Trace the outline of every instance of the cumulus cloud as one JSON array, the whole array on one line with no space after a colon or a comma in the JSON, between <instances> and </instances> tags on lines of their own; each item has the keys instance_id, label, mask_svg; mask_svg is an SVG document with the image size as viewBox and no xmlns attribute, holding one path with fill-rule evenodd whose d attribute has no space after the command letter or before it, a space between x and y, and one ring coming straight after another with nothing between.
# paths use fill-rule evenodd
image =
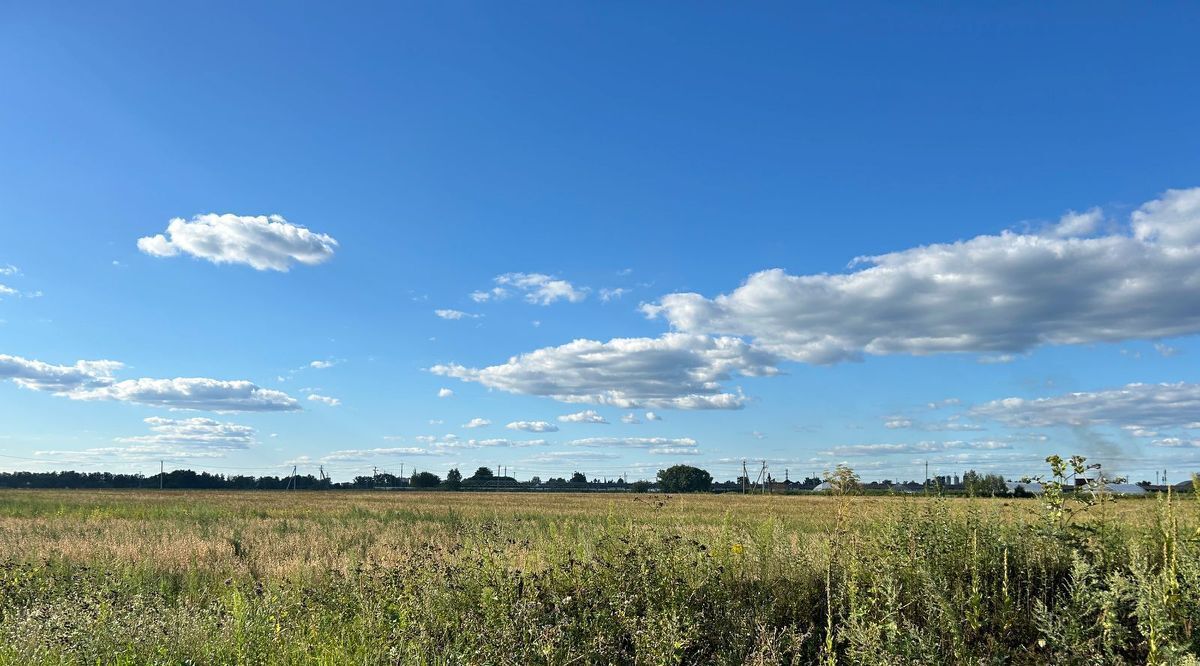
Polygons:
<instances>
[{"instance_id":1,"label":"cumulus cloud","mask_svg":"<svg viewBox=\"0 0 1200 666\"><path fill-rule=\"evenodd\" d=\"M13 275L17 275L21 272L17 267L10 264L0 266L0 275L9 276Z\"/></svg>"},{"instance_id":2,"label":"cumulus cloud","mask_svg":"<svg viewBox=\"0 0 1200 666\"><path fill-rule=\"evenodd\" d=\"M621 417L621 422L627 424L639 424L643 422L633 413L627 413Z\"/></svg>"},{"instance_id":3,"label":"cumulus cloud","mask_svg":"<svg viewBox=\"0 0 1200 666\"><path fill-rule=\"evenodd\" d=\"M1098 208L1093 208L1081 213L1070 211L1062 216L1058 222L1048 230L1044 235L1060 238L1074 238L1092 235L1103 220L1103 212Z\"/></svg>"},{"instance_id":4,"label":"cumulus cloud","mask_svg":"<svg viewBox=\"0 0 1200 666\"><path fill-rule=\"evenodd\" d=\"M544 348L511 358L504 364L477 369L454 364L433 366L430 371L437 375L453 377L513 393L544 396L568 403L588 403L622 408L737 409L745 404L745 396L724 390L721 383L735 375L756 376L777 374L773 356L753 349L738 338L671 333L658 338L619 338L604 342L582 339L561 346Z\"/></svg>"},{"instance_id":5,"label":"cumulus cloud","mask_svg":"<svg viewBox=\"0 0 1200 666\"><path fill-rule=\"evenodd\" d=\"M1200 332L1200 210L1200 188L1170 191L1134 211L1127 226L1104 235L1092 235L1098 220L1093 212L1068 217L1050 230L1036 233L1005 232L952 243L930 245L854 260L848 273L791 275L777 268L753 274L735 291L710 298L694 293L674 293L642 308L648 316L664 318L676 331L698 334L729 335L749 337L755 346L784 358L807 363L836 363L871 355L965 352L1002 356L1027 351L1039 346L1163 338Z\"/></svg>"},{"instance_id":6,"label":"cumulus cloud","mask_svg":"<svg viewBox=\"0 0 1200 666\"><path fill-rule=\"evenodd\" d=\"M464 428L471 428L471 429L489 426L492 422L488 419L476 417L477 418L473 418L462 426Z\"/></svg>"},{"instance_id":7,"label":"cumulus cloud","mask_svg":"<svg viewBox=\"0 0 1200 666\"><path fill-rule=\"evenodd\" d=\"M437 395L438 398L448 398L454 396L454 391L451 389L442 387L438 390Z\"/></svg>"},{"instance_id":8,"label":"cumulus cloud","mask_svg":"<svg viewBox=\"0 0 1200 666\"><path fill-rule=\"evenodd\" d=\"M483 316L479 314L474 314L452 309L437 309L433 311L437 317L448 320L475 319Z\"/></svg>"},{"instance_id":9,"label":"cumulus cloud","mask_svg":"<svg viewBox=\"0 0 1200 666\"><path fill-rule=\"evenodd\" d=\"M507 273L495 277L494 282L498 285L490 290L473 292L470 296L476 302L485 302L489 300L501 300L510 296L510 290L522 293L527 302L539 305L549 305L559 300L563 300L574 303L584 300L589 292L587 288L576 287L569 282L549 275L538 273Z\"/></svg>"},{"instance_id":10,"label":"cumulus cloud","mask_svg":"<svg viewBox=\"0 0 1200 666\"><path fill-rule=\"evenodd\" d=\"M1030 399L1011 397L985 403L972 408L971 415L995 420L1013 427L1045 427L1054 426L1083 427L1095 425L1127 426L1169 428L1187 428L1200 412L1200 384L1180 382L1153 384L1133 383L1120 388L1089 392L1075 392L1053 397Z\"/></svg>"},{"instance_id":11,"label":"cumulus cloud","mask_svg":"<svg viewBox=\"0 0 1200 666\"><path fill-rule=\"evenodd\" d=\"M109 360L85 361L81 360L70 366L56 365L4 354L0 354L0 379L10 379L23 388L41 391L48 391L60 394L69 394L106 386L114 382L113 373L123 367L122 363Z\"/></svg>"},{"instance_id":12,"label":"cumulus cloud","mask_svg":"<svg viewBox=\"0 0 1200 666\"><path fill-rule=\"evenodd\" d=\"M309 367L313 369L327 369L333 367L337 365L337 361L329 360L315 360L310 363Z\"/></svg>"},{"instance_id":13,"label":"cumulus cloud","mask_svg":"<svg viewBox=\"0 0 1200 666\"><path fill-rule=\"evenodd\" d=\"M248 265L258 270L273 270L286 272L295 263L310 265L320 264L332 257L339 243L332 236L312 232L304 227L293 225L279 215L253 216L202 214L188 220L177 218L171 220L165 233L138 239L137 246L144 253L158 257L171 257L183 253L218 264L230 263Z\"/></svg>"},{"instance_id":14,"label":"cumulus cloud","mask_svg":"<svg viewBox=\"0 0 1200 666\"><path fill-rule=\"evenodd\" d=\"M531 432L554 432L558 431L558 427L546 421L513 421L504 426L509 429L526 431Z\"/></svg>"},{"instance_id":15,"label":"cumulus cloud","mask_svg":"<svg viewBox=\"0 0 1200 666\"><path fill-rule=\"evenodd\" d=\"M314 393L308 395L307 400L321 403L331 407L335 407L341 405L341 400L334 397L325 396Z\"/></svg>"},{"instance_id":16,"label":"cumulus cloud","mask_svg":"<svg viewBox=\"0 0 1200 666\"><path fill-rule=\"evenodd\" d=\"M661 416L652 411L648 411L644 414L646 421L658 421L662 420Z\"/></svg>"},{"instance_id":17,"label":"cumulus cloud","mask_svg":"<svg viewBox=\"0 0 1200 666\"><path fill-rule=\"evenodd\" d=\"M187 378L159 379L145 378L117 381L112 374L124 365L110 360L80 361L70 366L56 365L9 355L0 355L0 379L10 379L23 388L48 392L78 400L110 400L170 408L223 412L272 411L292 411L300 409L298 401L283 392L262 388L246 380L221 380L206 378Z\"/></svg>"},{"instance_id":18,"label":"cumulus cloud","mask_svg":"<svg viewBox=\"0 0 1200 666\"><path fill-rule=\"evenodd\" d=\"M561 422L599 424L608 424L608 422L604 417L594 410L586 410L575 413L557 416L557 420Z\"/></svg>"},{"instance_id":19,"label":"cumulus cloud","mask_svg":"<svg viewBox=\"0 0 1200 666\"><path fill-rule=\"evenodd\" d=\"M158 417L150 417L143 420L154 434L117 438L118 443L170 445L223 449L245 449L255 442L255 430L251 427L232 423L222 422L207 418L174 419Z\"/></svg>"},{"instance_id":20,"label":"cumulus cloud","mask_svg":"<svg viewBox=\"0 0 1200 666\"><path fill-rule=\"evenodd\" d=\"M294 411L300 409L298 402L283 392L262 388L251 382L243 380L228 381L205 378L186 378L160 379L142 378L122 381L98 389L68 394L72 398L86 400L115 400L176 409L201 410L219 412L251 412Z\"/></svg>"}]
</instances>

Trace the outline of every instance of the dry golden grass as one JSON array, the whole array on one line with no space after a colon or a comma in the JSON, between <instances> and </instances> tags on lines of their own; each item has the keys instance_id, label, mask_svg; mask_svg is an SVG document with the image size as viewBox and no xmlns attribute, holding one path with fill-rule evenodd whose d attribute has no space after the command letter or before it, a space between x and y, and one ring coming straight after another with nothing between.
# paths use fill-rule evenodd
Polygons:
<instances>
[{"instance_id":1,"label":"dry golden grass","mask_svg":"<svg viewBox=\"0 0 1200 666\"><path fill-rule=\"evenodd\" d=\"M1079 653L1096 663L1175 663L1200 640L1189 628L1200 619L1200 558L1191 544L1199 524L1195 501L1124 500L1088 512L1079 531L1048 524L1040 500L875 496L871 497L397 492L38 491L0 490L0 663L70 663L814 663L1043 663Z\"/></svg>"}]
</instances>

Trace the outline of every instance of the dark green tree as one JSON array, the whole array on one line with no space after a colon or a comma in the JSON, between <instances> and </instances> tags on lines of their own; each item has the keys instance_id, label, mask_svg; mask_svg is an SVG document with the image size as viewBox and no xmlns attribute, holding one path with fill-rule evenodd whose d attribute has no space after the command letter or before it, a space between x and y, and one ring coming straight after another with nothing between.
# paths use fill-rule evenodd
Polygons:
<instances>
[{"instance_id":1,"label":"dark green tree","mask_svg":"<svg viewBox=\"0 0 1200 666\"><path fill-rule=\"evenodd\" d=\"M432 488L436 487L440 484L441 480L437 475L427 471L425 472L420 472L412 476L410 482L413 487L418 488Z\"/></svg>"},{"instance_id":2,"label":"dark green tree","mask_svg":"<svg viewBox=\"0 0 1200 666\"><path fill-rule=\"evenodd\" d=\"M462 476L461 472L456 468L452 468L448 473L443 485L450 490L457 490L461 487Z\"/></svg>"},{"instance_id":3,"label":"dark green tree","mask_svg":"<svg viewBox=\"0 0 1200 666\"><path fill-rule=\"evenodd\" d=\"M477 469L472 478L479 479L490 479L494 477L494 474L491 469L485 466L482 466Z\"/></svg>"},{"instance_id":4,"label":"dark green tree","mask_svg":"<svg viewBox=\"0 0 1200 666\"><path fill-rule=\"evenodd\" d=\"M657 477L662 491L679 493L686 492L706 492L711 489L712 479L711 474L702 469L687 465L676 465L664 470L659 470Z\"/></svg>"},{"instance_id":5,"label":"dark green tree","mask_svg":"<svg viewBox=\"0 0 1200 666\"><path fill-rule=\"evenodd\" d=\"M577 471L572 474L570 481L572 483L587 483L587 477L582 473Z\"/></svg>"}]
</instances>

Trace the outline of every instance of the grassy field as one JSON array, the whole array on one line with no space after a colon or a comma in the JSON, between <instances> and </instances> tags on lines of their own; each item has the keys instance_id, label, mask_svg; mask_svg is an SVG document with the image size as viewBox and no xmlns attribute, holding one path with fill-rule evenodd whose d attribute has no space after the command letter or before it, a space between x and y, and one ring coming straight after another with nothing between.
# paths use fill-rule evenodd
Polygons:
<instances>
[{"instance_id":1,"label":"grassy field","mask_svg":"<svg viewBox=\"0 0 1200 666\"><path fill-rule=\"evenodd\" d=\"M191 663L468 664L713 663L1020 664L1185 663L1200 645L1200 553L1196 499L1133 499L1093 508L1066 526L1035 500L854 497L406 493L4 491L0 493L0 663Z\"/></svg>"}]
</instances>

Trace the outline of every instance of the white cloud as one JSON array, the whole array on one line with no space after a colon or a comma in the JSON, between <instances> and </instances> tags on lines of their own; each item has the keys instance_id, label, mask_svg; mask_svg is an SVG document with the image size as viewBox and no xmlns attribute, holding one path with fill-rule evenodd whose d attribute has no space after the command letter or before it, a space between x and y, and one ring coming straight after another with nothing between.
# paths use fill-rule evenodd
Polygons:
<instances>
[{"instance_id":1,"label":"white cloud","mask_svg":"<svg viewBox=\"0 0 1200 666\"><path fill-rule=\"evenodd\" d=\"M310 401L319 402L328 406L333 407L339 406L341 403L340 399L332 397L320 395L313 393L306 398Z\"/></svg>"},{"instance_id":2,"label":"white cloud","mask_svg":"<svg viewBox=\"0 0 1200 666\"><path fill-rule=\"evenodd\" d=\"M495 287L487 291L475 291L470 294L470 298L477 303L483 303L492 300L504 300L510 295L506 289L499 287Z\"/></svg>"},{"instance_id":3,"label":"white cloud","mask_svg":"<svg viewBox=\"0 0 1200 666\"><path fill-rule=\"evenodd\" d=\"M476 417L471 419L469 422L465 423L462 427L471 429L489 426L492 422L488 419Z\"/></svg>"},{"instance_id":4,"label":"white cloud","mask_svg":"<svg viewBox=\"0 0 1200 666\"><path fill-rule=\"evenodd\" d=\"M1098 208L1093 208L1081 213L1070 211L1062 216L1056 225L1047 230L1043 235L1052 236L1058 238L1077 238L1092 235L1103 220L1103 212Z\"/></svg>"},{"instance_id":5,"label":"white cloud","mask_svg":"<svg viewBox=\"0 0 1200 666\"><path fill-rule=\"evenodd\" d=\"M433 311L437 317L448 320L459 320L467 318L479 318L483 316L479 314L474 314L452 309L437 309Z\"/></svg>"},{"instance_id":6,"label":"white cloud","mask_svg":"<svg viewBox=\"0 0 1200 666\"><path fill-rule=\"evenodd\" d=\"M291 411L300 409L298 402L283 392L262 388L246 380L231 381L202 378L153 379L145 378L116 381L112 374L124 365L114 361L79 361L71 366L55 365L8 355L0 355L0 379L10 379L23 388L49 392L77 400L111 400L178 409L204 410L222 412L261 411Z\"/></svg>"},{"instance_id":7,"label":"white cloud","mask_svg":"<svg viewBox=\"0 0 1200 666\"><path fill-rule=\"evenodd\" d=\"M1006 232L953 243L931 245L855 260L849 273L792 276L777 268L754 274L733 292L709 298L693 293L674 293L642 308L649 317L662 317L678 332L751 337L754 346L792 360L813 363L834 363L872 355L958 352L1009 355L1048 345L1163 338L1200 332L1200 308L1193 307L1200 292L1200 189L1170 191L1134 212L1127 229L1096 237L1061 237L1067 228L1087 226L1070 223L1044 235Z\"/></svg>"},{"instance_id":8,"label":"white cloud","mask_svg":"<svg viewBox=\"0 0 1200 666\"><path fill-rule=\"evenodd\" d=\"M538 463L587 462L603 461L616 459L621 456L612 453L573 451L553 451L551 452L545 452L529 458L528 462Z\"/></svg>"},{"instance_id":9,"label":"white cloud","mask_svg":"<svg viewBox=\"0 0 1200 666\"><path fill-rule=\"evenodd\" d=\"M255 442L255 430L248 426L218 421L206 418L173 419L157 417L150 417L143 420L154 434L119 438L115 441L130 444L142 444L171 445L220 449L245 449Z\"/></svg>"},{"instance_id":10,"label":"white cloud","mask_svg":"<svg viewBox=\"0 0 1200 666\"><path fill-rule=\"evenodd\" d=\"M585 288L577 288L568 281L538 273L507 273L493 278L499 286L488 292L475 292L470 295L477 302L506 297L509 289L514 289L523 293L526 301L530 303L545 306L560 300L565 300L572 303L584 300L589 290Z\"/></svg>"},{"instance_id":11,"label":"white cloud","mask_svg":"<svg viewBox=\"0 0 1200 666\"><path fill-rule=\"evenodd\" d=\"M665 447L687 448L694 449L697 445L696 439L688 438L637 437L593 437L570 440L564 443L568 446L603 448L645 448L649 449Z\"/></svg>"},{"instance_id":12,"label":"white cloud","mask_svg":"<svg viewBox=\"0 0 1200 666\"><path fill-rule=\"evenodd\" d=\"M438 443L439 447L456 449L499 448L519 448L544 446L548 443L545 439L523 440L512 440L505 438L490 438L488 439L479 439L457 440L450 442Z\"/></svg>"},{"instance_id":13,"label":"white cloud","mask_svg":"<svg viewBox=\"0 0 1200 666\"><path fill-rule=\"evenodd\" d=\"M517 448L543 446L548 443L545 439L523 440L513 440L505 438L464 439L452 433L439 436L431 435L418 435L414 439L430 448L428 450L435 452L454 449L502 448L506 447Z\"/></svg>"},{"instance_id":14,"label":"white cloud","mask_svg":"<svg viewBox=\"0 0 1200 666\"><path fill-rule=\"evenodd\" d=\"M663 419L659 415L652 411L648 411L644 414L646 421L660 421Z\"/></svg>"},{"instance_id":15,"label":"white cloud","mask_svg":"<svg viewBox=\"0 0 1200 666\"><path fill-rule=\"evenodd\" d=\"M10 276L14 275L18 275L20 271L17 267L10 264L0 266L0 275Z\"/></svg>"},{"instance_id":16,"label":"white cloud","mask_svg":"<svg viewBox=\"0 0 1200 666\"><path fill-rule=\"evenodd\" d=\"M190 221L175 217L169 223L165 234L139 238L136 245L144 253L158 257L169 257L184 253L218 264L229 263L248 265L258 270L288 271L293 263L317 265L331 258L339 243L331 236L311 232L307 228L290 224L280 215L262 216L251 216L205 214L194 216Z\"/></svg>"},{"instance_id":17,"label":"white cloud","mask_svg":"<svg viewBox=\"0 0 1200 666\"><path fill-rule=\"evenodd\" d=\"M61 366L15 356L0 354L0 379L10 379L24 388L41 391L49 391L64 395L110 385L114 381L113 373L123 367L123 363L108 360L88 361L77 361L73 366Z\"/></svg>"},{"instance_id":18,"label":"white cloud","mask_svg":"<svg viewBox=\"0 0 1200 666\"><path fill-rule=\"evenodd\" d=\"M620 338L604 342L582 339L557 347L548 347L514 357L504 364L477 369L452 364L434 366L429 370L435 374L480 383L485 386L513 393L544 396L568 403L588 403L622 408L737 409L745 404L742 394L724 391L720 383L735 374L754 376L776 374L772 356L752 349L745 342L735 338L671 333L658 338Z\"/></svg>"},{"instance_id":19,"label":"white cloud","mask_svg":"<svg viewBox=\"0 0 1200 666\"><path fill-rule=\"evenodd\" d=\"M546 421L513 421L504 426L509 429L526 431L531 432L554 432L558 431L558 427Z\"/></svg>"},{"instance_id":20,"label":"white cloud","mask_svg":"<svg viewBox=\"0 0 1200 666\"><path fill-rule=\"evenodd\" d=\"M454 396L454 391L448 388L442 388L439 389L437 393L437 397L442 398L448 398Z\"/></svg>"},{"instance_id":21,"label":"white cloud","mask_svg":"<svg viewBox=\"0 0 1200 666\"><path fill-rule=\"evenodd\" d=\"M872 456L894 454L920 454L945 451L955 449L988 450L1007 449L1011 448L1011 444L1001 440L982 440L973 442L961 441L925 441L913 443L878 444L836 446L820 453L829 456Z\"/></svg>"},{"instance_id":22,"label":"white cloud","mask_svg":"<svg viewBox=\"0 0 1200 666\"><path fill-rule=\"evenodd\" d=\"M755 430L757 431L752 431L751 435L756 439L761 440L765 439L767 437L765 433Z\"/></svg>"},{"instance_id":23,"label":"white cloud","mask_svg":"<svg viewBox=\"0 0 1200 666\"><path fill-rule=\"evenodd\" d=\"M18 296L21 294L17 290L0 283L0 295L11 296Z\"/></svg>"},{"instance_id":24,"label":"white cloud","mask_svg":"<svg viewBox=\"0 0 1200 666\"><path fill-rule=\"evenodd\" d=\"M440 425L444 424L444 420L442 419L429 419L428 422L429 425Z\"/></svg>"},{"instance_id":25,"label":"white cloud","mask_svg":"<svg viewBox=\"0 0 1200 666\"><path fill-rule=\"evenodd\" d=\"M1181 353L1180 349L1171 346L1164 343L1155 343L1154 346L1155 351L1159 353L1162 357L1168 358L1176 356Z\"/></svg>"},{"instance_id":26,"label":"white cloud","mask_svg":"<svg viewBox=\"0 0 1200 666\"><path fill-rule=\"evenodd\" d=\"M84 392L69 394L71 398L86 400L115 400L178 409L201 410L220 412L279 411L292 411L300 409L298 402L283 392L261 388L251 382L242 380L230 381L205 378L188 378L158 379L143 378L123 381L104 387Z\"/></svg>"},{"instance_id":27,"label":"white cloud","mask_svg":"<svg viewBox=\"0 0 1200 666\"><path fill-rule=\"evenodd\" d=\"M308 367L315 369L327 369L333 367L337 365L337 361L333 360L315 360L310 363Z\"/></svg>"},{"instance_id":28,"label":"white cloud","mask_svg":"<svg viewBox=\"0 0 1200 666\"><path fill-rule=\"evenodd\" d=\"M1200 439L1186 439L1175 437L1157 439L1152 442L1152 446L1171 448L1200 448Z\"/></svg>"},{"instance_id":29,"label":"white cloud","mask_svg":"<svg viewBox=\"0 0 1200 666\"><path fill-rule=\"evenodd\" d=\"M358 449L350 449L334 451L322 457L321 461L326 463L335 462L360 462L380 458L389 457L431 456L439 453L418 447L394 447L390 448Z\"/></svg>"},{"instance_id":30,"label":"white cloud","mask_svg":"<svg viewBox=\"0 0 1200 666\"><path fill-rule=\"evenodd\" d=\"M627 413L621 417L622 423L629 424L639 424L643 422L633 413Z\"/></svg>"},{"instance_id":31,"label":"white cloud","mask_svg":"<svg viewBox=\"0 0 1200 666\"><path fill-rule=\"evenodd\" d=\"M36 458L47 458L46 463L67 464L111 464L115 462L133 463L166 461L173 462L189 460L223 458L227 452L221 449L189 448L172 445L144 444L138 444L124 447L98 447L75 451L69 450L41 450L33 452Z\"/></svg>"},{"instance_id":32,"label":"white cloud","mask_svg":"<svg viewBox=\"0 0 1200 666\"><path fill-rule=\"evenodd\" d=\"M1146 428L1185 428L1200 411L1200 384L1180 383L1147 384L1135 383L1121 388L1090 392L1076 392L1054 397L1031 399L1012 397L993 401L974 407L971 411L974 416L992 419L1010 426L1027 427L1111 425L1116 426L1130 425Z\"/></svg>"},{"instance_id":33,"label":"white cloud","mask_svg":"<svg viewBox=\"0 0 1200 666\"><path fill-rule=\"evenodd\" d=\"M606 302L613 300L619 299L629 292L630 290L626 288L605 288L601 289L599 293L601 301Z\"/></svg>"},{"instance_id":34,"label":"white cloud","mask_svg":"<svg viewBox=\"0 0 1200 666\"><path fill-rule=\"evenodd\" d=\"M978 424L962 422L960 415L953 415L941 421L918 421L905 417L893 417L886 419L884 424L887 429L909 429L927 431L981 431L986 429Z\"/></svg>"},{"instance_id":35,"label":"white cloud","mask_svg":"<svg viewBox=\"0 0 1200 666\"><path fill-rule=\"evenodd\" d=\"M557 416L557 420L561 422L599 424L608 424L608 422L604 417L594 410L586 410L575 413Z\"/></svg>"}]
</instances>

